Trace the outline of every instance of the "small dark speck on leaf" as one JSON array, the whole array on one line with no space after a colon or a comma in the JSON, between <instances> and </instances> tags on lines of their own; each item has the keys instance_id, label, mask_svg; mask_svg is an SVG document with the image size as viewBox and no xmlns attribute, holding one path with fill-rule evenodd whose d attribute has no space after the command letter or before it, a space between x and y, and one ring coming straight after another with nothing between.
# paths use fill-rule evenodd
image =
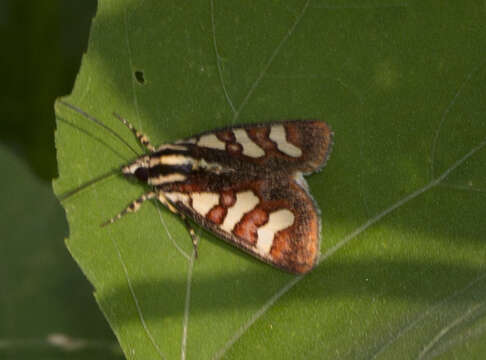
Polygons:
<instances>
[{"instance_id":1,"label":"small dark speck on leaf","mask_svg":"<svg viewBox=\"0 0 486 360\"><path fill-rule=\"evenodd\" d=\"M135 73L135 77L137 81L139 84L143 84L145 83L144 72L140 70L136 70Z\"/></svg>"}]
</instances>

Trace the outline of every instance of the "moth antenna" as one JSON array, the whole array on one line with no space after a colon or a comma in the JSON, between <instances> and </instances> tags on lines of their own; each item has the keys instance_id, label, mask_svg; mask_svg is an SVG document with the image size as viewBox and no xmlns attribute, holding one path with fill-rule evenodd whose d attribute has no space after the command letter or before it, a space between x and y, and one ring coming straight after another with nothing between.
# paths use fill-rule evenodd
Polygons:
<instances>
[{"instance_id":1,"label":"moth antenna","mask_svg":"<svg viewBox=\"0 0 486 360\"><path fill-rule=\"evenodd\" d=\"M142 146L143 146L151 152L155 152L155 148L150 142L147 136L137 130L129 121L125 119L120 115L115 112L112 114L125 125L136 137Z\"/></svg>"},{"instance_id":2,"label":"moth antenna","mask_svg":"<svg viewBox=\"0 0 486 360\"><path fill-rule=\"evenodd\" d=\"M117 133L112 129L94 117L90 115L81 109L63 100L58 99L57 101L67 107L82 115L84 117L92 121L110 133L129 148L135 155L140 156L140 154L125 140Z\"/></svg>"},{"instance_id":3,"label":"moth antenna","mask_svg":"<svg viewBox=\"0 0 486 360\"><path fill-rule=\"evenodd\" d=\"M100 181L115 175L119 175L120 173L119 169L114 169L109 172L99 176L91 180L90 180L76 188L72 190L70 190L58 196L59 201L61 202L75 195L81 191Z\"/></svg>"}]
</instances>

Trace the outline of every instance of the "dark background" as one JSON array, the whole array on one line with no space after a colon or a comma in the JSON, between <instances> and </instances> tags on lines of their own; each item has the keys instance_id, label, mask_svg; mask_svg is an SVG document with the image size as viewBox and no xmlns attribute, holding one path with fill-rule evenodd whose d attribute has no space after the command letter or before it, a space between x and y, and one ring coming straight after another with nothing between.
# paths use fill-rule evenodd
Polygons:
<instances>
[{"instance_id":1,"label":"dark background","mask_svg":"<svg viewBox=\"0 0 486 360\"><path fill-rule=\"evenodd\" d=\"M84 52L88 42L91 20L96 11L96 0L71 1L61 0L33 0L29 1L1 0L0 5L0 34L2 47L0 61L2 87L0 99L1 118L0 123L0 168L2 175L0 182L1 206L0 279L2 283L0 294L0 359L63 358L123 358L115 338L92 297L92 288L70 256L62 240L69 233L63 212L51 189L51 180L57 176L54 136L55 122L53 103L55 99L70 93Z\"/></svg>"},{"instance_id":2,"label":"dark background","mask_svg":"<svg viewBox=\"0 0 486 360\"><path fill-rule=\"evenodd\" d=\"M53 0L47 1L27 1L3 0L0 4L0 17L2 52L1 58L2 80L1 110L2 114L0 133L0 140L27 162L36 175L49 182L57 174L54 141L55 125L53 103L56 98L70 93L79 67L82 55L87 45L91 20L96 10L96 0L72 1Z\"/></svg>"}]
</instances>

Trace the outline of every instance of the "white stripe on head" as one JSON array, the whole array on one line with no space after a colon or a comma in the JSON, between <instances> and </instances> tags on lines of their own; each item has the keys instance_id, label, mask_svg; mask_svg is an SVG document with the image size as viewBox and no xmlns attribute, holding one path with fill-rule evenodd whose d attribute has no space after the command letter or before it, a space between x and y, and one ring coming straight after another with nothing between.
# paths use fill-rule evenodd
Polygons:
<instances>
[{"instance_id":1,"label":"white stripe on head","mask_svg":"<svg viewBox=\"0 0 486 360\"><path fill-rule=\"evenodd\" d=\"M181 166L187 164L193 164L194 162L194 158L183 155L177 154L173 154L171 155L164 155L160 156L160 164L167 165L177 165Z\"/></svg>"},{"instance_id":2,"label":"white stripe on head","mask_svg":"<svg viewBox=\"0 0 486 360\"><path fill-rule=\"evenodd\" d=\"M185 146L172 144L163 144L159 146L156 151L160 151L169 149L171 150L175 150L186 151L187 149Z\"/></svg>"},{"instance_id":3,"label":"white stripe on head","mask_svg":"<svg viewBox=\"0 0 486 360\"><path fill-rule=\"evenodd\" d=\"M154 185L154 186L172 182L182 181L186 180L186 176L182 174L176 173L172 173L174 174L164 175L160 175L157 177L153 178L149 178L147 182L150 185Z\"/></svg>"}]
</instances>

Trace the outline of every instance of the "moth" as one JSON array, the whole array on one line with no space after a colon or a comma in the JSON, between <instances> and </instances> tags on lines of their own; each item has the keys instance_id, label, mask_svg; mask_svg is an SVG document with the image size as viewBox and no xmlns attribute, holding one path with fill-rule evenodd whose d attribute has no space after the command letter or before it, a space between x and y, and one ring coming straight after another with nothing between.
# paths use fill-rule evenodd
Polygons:
<instances>
[{"instance_id":1,"label":"moth","mask_svg":"<svg viewBox=\"0 0 486 360\"><path fill-rule=\"evenodd\" d=\"M121 168L121 172L149 186L150 190L131 203L122 211L102 225L111 224L128 213L137 211L145 201L155 199L182 218L188 228L196 251L198 239L189 223L189 219L232 245L269 264L292 273L306 273L314 267L320 253L321 222L319 208L311 195L304 176L319 170L324 166L331 150L333 141L333 132L325 122L317 120L295 120L256 124L239 125L210 131L156 147L152 145L148 137L137 130L125 119L115 114L133 133L147 152ZM58 101L92 120L98 121L73 105L60 100Z\"/></svg>"}]
</instances>

